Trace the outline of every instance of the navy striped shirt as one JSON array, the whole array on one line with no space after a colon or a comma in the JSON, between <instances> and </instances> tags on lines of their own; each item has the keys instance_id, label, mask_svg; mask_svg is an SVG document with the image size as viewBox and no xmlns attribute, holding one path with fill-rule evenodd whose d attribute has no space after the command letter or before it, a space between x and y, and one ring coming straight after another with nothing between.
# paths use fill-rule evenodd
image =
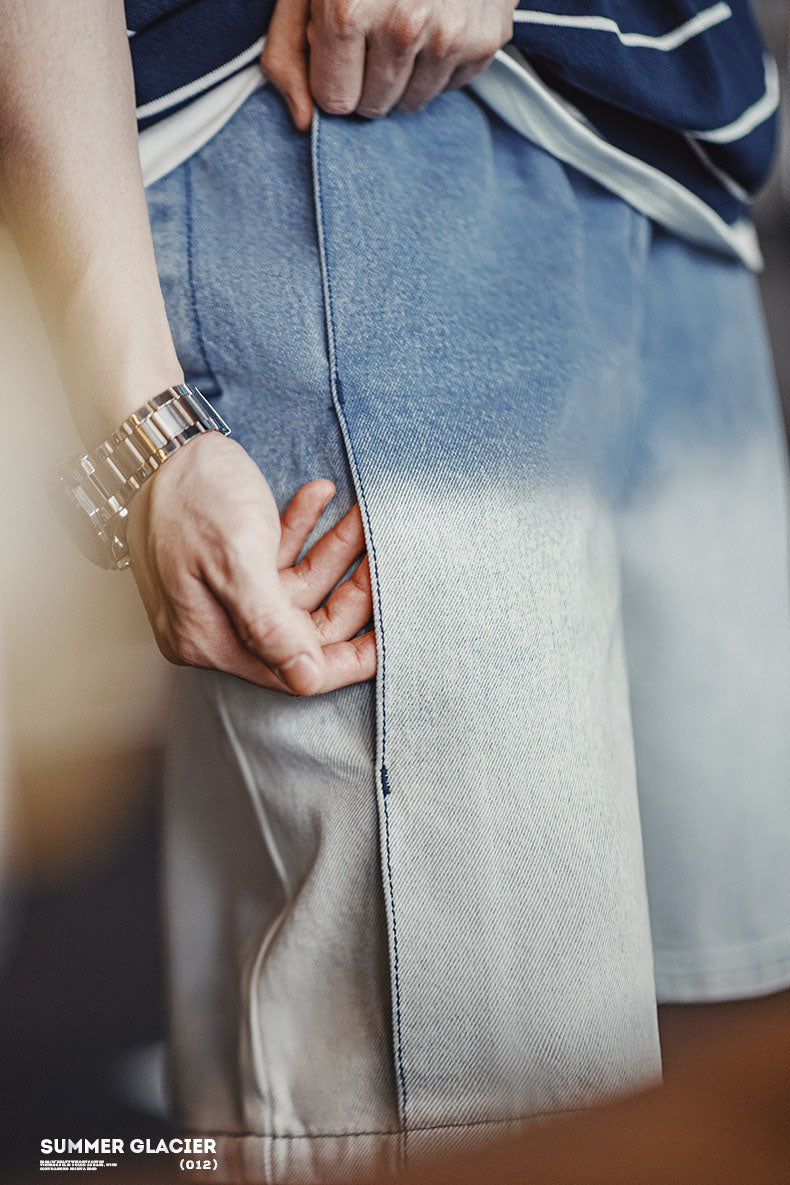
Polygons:
<instances>
[{"instance_id":1,"label":"navy striped shirt","mask_svg":"<svg viewBox=\"0 0 790 1185\"><path fill-rule=\"evenodd\" d=\"M538 0L537 5L521 0L514 16L514 42L546 85L575 107L603 140L674 179L732 226L748 217L748 201L769 174L777 139L778 79L775 65L766 53L748 0L709 3L697 0ZM275 0L125 0L140 128L148 127L256 60Z\"/></svg>"}]
</instances>

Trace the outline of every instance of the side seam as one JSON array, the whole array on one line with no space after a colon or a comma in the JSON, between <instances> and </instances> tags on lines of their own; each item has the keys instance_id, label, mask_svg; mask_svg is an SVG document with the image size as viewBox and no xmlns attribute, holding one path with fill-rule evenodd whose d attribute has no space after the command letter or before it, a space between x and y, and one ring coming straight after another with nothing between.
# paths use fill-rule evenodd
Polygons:
<instances>
[{"instance_id":1,"label":"side seam","mask_svg":"<svg viewBox=\"0 0 790 1185\"><path fill-rule=\"evenodd\" d=\"M214 391L205 393L207 397L216 398L221 395L221 388L208 356L202 323L198 307L194 269L193 191L191 159L187 159L184 164L185 209L186 219L187 272L189 288L190 306L197 343L206 374L214 384Z\"/></svg>"},{"instance_id":2,"label":"side seam","mask_svg":"<svg viewBox=\"0 0 790 1185\"><path fill-rule=\"evenodd\" d=\"M345 445L361 511L375 594L373 607L378 655L377 688L376 696L378 728L376 761L380 796L379 809L383 832L383 851L387 892L385 896L390 927L393 1020L399 1108L402 1130L402 1158L405 1160L408 1098L403 1051L399 953L391 849L389 800L391 789L386 763L386 650L383 624L378 560L373 536L369 510L353 443L344 411L344 393L338 368L332 288L328 259L321 184L321 130L322 118L316 109L313 117L311 140L315 213L323 292L331 389L332 397Z\"/></svg>"}]
</instances>

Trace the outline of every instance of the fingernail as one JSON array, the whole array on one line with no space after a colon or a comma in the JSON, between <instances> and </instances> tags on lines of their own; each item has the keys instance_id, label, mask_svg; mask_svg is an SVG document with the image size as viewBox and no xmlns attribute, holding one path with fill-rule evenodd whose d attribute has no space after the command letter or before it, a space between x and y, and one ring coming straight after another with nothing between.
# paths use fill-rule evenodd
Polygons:
<instances>
[{"instance_id":1,"label":"fingernail","mask_svg":"<svg viewBox=\"0 0 790 1185\"><path fill-rule=\"evenodd\" d=\"M319 668L314 658L309 654L305 652L300 654L280 665L279 670L281 677L285 672L289 672L300 677L303 680L313 681L319 676Z\"/></svg>"}]
</instances>

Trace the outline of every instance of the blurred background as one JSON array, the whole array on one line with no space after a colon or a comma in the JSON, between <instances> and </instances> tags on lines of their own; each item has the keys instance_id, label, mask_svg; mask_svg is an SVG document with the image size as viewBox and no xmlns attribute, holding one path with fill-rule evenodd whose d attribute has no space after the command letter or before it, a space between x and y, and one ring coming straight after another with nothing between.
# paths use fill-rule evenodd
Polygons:
<instances>
[{"instance_id":1,"label":"blurred background","mask_svg":"<svg viewBox=\"0 0 790 1185\"><path fill-rule=\"evenodd\" d=\"M0 440L0 491L5 509L0 518L0 920L0 1178L15 1164L38 1167L38 1142L44 1135L157 1134L165 1125L160 1063L164 1030L161 958L157 925L157 790L162 720L167 700L168 668L154 644L130 575L104 572L83 560L56 524L42 488L43 469L60 455L77 451L79 442L58 383L29 289L7 235L0 226L0 343L4 388L14 399L14 432Z\"/></svg>"},{"instance_id":2,"label":"blurred background","mask_svg":"<svg viewBox=\"0 0 790 1185\"><path fill-rule=\"evenodd\" d=\"M0 440L0 489L6 502L0 525L3 564L0 573L0 873L5 890L0 899L0 1129L0 1173L18 1163L35 1164L41 1135L155 1135L168 1130L163 1069L164 1018L161 952L158 930L158 797L161 741L168 696L168 669L153 643L131 576L105 573L85 563L56 525L41 489L41 472L56 456L76 451L80 446L51 365L31 372L23 360L49 356L29 291L9 240L0 226L0 351L7 390L14 395L14 435ZM761 280L786 416L790 411L790 9L787 0L757 0L756 7L784 80L784 138L777 169L756 210L766 264Z\"/></svg>"}]
</instances>

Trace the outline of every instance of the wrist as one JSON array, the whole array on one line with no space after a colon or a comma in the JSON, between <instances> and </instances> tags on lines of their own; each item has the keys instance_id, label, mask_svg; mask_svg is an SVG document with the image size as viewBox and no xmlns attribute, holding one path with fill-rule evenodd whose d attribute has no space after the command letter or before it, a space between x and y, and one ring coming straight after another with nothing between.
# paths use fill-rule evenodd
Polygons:
<instances>
[{"instance_id":1,"label":"wrist","mask_svg":"<svg viewBox=\"0 0 790 1185\"><path fill-rule=\"evenodd\" d=\"M99 566L118 569L129 565L129 553L125 532L129 506L135 496L178 451L202 434L230 434L230 428L197 388L182 384L165 390L134 407L101 443L83 455L62 458L47 472L47 487L54 510L82 552Z\"/></svg>"},{"instance_id":2,"label":"wrist","mask_svg":"<svg viewBox=\"0 0 790 1185\"><path fill-rule=\"evenodd\" d=\"M69 383L69 402L73 418L86 449L90 451L110 437L135 410L161 392L184 382L184 372L174 352L169 356L164 356L160 359L147 359L143 365L138 361L125 369L113 371L112 381L100 385L94 377L77 391L73 378Z\"/></svg>"}]
</instances>

